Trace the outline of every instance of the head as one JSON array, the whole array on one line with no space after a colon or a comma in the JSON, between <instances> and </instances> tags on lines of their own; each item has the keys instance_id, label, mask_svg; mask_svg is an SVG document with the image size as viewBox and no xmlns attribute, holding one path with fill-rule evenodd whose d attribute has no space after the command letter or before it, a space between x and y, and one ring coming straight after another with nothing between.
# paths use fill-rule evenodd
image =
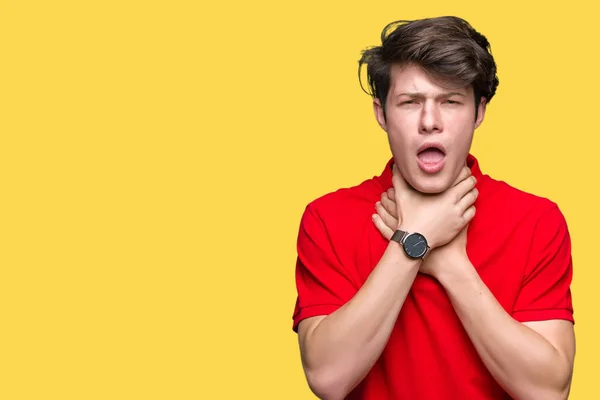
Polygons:
<instances>
[{"instance_id":1,"label":"head","mask_svg":"<svg viewBox=\"0 0 600 400\"><path fill-rule=\"evenodd\" d=\"M475 129L483 122L486 108L494 95L498 84L495 64L487 39L475 30L465 21L456 17L439 17L412 21L396 21L385 27L382 33L382 45L364 50L359 63L359 77L363 65L367 64L367 74L376 120L386 133L394 159L403 177L412 187L424 193L440 193L450 187L460 172L469 153Z\"/></svg>"}]
</instances>

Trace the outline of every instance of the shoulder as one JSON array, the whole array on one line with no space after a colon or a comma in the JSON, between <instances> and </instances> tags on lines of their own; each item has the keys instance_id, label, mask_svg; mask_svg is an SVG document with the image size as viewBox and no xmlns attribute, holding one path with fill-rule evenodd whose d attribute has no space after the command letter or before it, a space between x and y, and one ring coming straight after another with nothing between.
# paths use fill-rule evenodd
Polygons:
<instances>
[{"instance_id":1,"label":"shoulder","mask_svg":"<svg viewBox=\"0 0 600 400\"><path fill-rule=\"evenodd\" d=\"M307 204L306 209L315 214L327 222L335 222L341 219L346 220L352 217L365 212L369 212L369 215L373 212L375 204L384 190L376 177L366 180L356 185L349 187L341 188L323 195L311 201Z\"/></svg>"},{"instance_id":2,"label":"shoulder","mask_svg":"<svg viewBox=\"0 0 600 400\"><path fill-rule=\"evenodd\" d=\"M318 229L327 233L329 240L346 245L351 244L347 241L371 225L371 216L375 211L375 203L380 199L381 193L385 190L382 186L378 177L373 177L353 186L341 188L323 195L311 201L307 204L301 219L301 229L305 230Z\"/></svg>"},{"instance_id":3,"label":"shoulder","mask_svg":"<svg viewBox=\"0 0 600 400\"><path fill-rule=\"evenodd\" d=\"M551 199L516 187L506 182L487 177L488 181L485 187L485 195L483 203L487 213L493 219L501 221L508 225L512 225L516 232L527 232L540 229L540 225L547 227L552 226L556 228L563 226L566 227L566 220L560 208L556 202Z\"/></svg>"}]
</instances>

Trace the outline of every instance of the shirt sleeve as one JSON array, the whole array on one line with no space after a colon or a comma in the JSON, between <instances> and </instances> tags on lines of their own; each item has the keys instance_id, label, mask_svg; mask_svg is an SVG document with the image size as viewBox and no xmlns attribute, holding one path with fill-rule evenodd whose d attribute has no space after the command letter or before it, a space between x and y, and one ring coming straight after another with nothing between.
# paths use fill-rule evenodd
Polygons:
<instances>
[{"instance_id":1,"label":"shirt sleeve","mask_svg":"<svg viewBox=\"0 0 600 400\"><path fill-rule=\"evenodd\" d=\"M572 300L570 287L573 273L573 268L571 250L571 240L565 218L555 204L552 209L544 213L534 230L525 276L513 312L513 317L520 322L559 319L568 320L574 324Z\"/></svg>"},{"instance_id":2,"label":"shirt sleeve","mask_svg":"<svg viewBox=\"0 0 600 400\"><path fill-rule=\"evenodd\" d=\"M314 209L309 205L302 216L297 243L297 255L295 275L297 296L293 317L293 330L297 332L300 321L309 317L321 315L327 315L338 309L353 297L357 290L347 270L339 260L339 256L334 249L331 236L322 220Z\"/></svg>"}]
</instances>

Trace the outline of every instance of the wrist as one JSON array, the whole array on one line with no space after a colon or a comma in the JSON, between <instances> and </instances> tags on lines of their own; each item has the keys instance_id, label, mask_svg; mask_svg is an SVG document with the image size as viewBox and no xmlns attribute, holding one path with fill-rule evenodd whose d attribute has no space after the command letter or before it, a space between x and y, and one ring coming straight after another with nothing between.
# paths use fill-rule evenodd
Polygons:
<instances>
[{"instance_id":1,"label":"wrist","mask_svg":"<svg viewBox=\"0 0 600 400\"><path fill-rule=\"evenodd\" d=\"M440 270L435 278L447 289L451 288L458 283L462 283L469 280L472 280L478 276L476 271L465 252L457 252L446 258L448 265L448 267Z\"/></svg>"}]
</instances>

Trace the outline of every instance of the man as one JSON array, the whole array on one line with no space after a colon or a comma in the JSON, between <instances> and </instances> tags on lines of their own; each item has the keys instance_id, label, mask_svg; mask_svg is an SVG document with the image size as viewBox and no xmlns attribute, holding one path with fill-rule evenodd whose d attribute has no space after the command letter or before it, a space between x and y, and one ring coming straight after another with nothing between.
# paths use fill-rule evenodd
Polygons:
<instances>
[{"instance_id":1,"label":"man","mask_svg":"<svg viewBox=\"0 0 600 400\"><path fill-rule=\"evenodd\" d=\"M350 188L341 189L311 201L303 214L299 231L296 276L298 294L292 328L298 333L302 364L311 390L321 399L566 399L569 393L575 349L570 285L572 276L570 238L565 219L554 202L519 190L483 174L476 158L469 153L475 128L479 127L498 84L495 64L486 38L460 18L446 17L393 23L384 29L381 45L365 51L358 67L366 63L376 119L388 136L392 157L381 174Z\"/></svg>"}]
</instances>

